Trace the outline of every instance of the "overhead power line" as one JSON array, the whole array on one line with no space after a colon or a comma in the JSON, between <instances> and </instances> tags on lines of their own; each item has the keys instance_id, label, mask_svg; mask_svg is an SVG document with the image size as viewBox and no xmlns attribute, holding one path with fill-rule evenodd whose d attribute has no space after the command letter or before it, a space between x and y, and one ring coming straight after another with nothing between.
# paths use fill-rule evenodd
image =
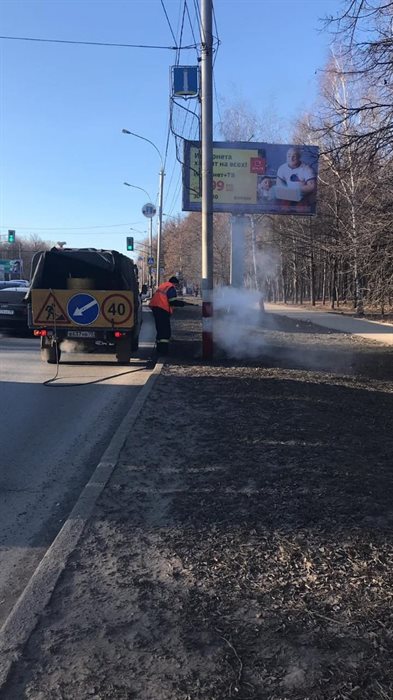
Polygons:
<instances>
[{"instance_id":1,"label":"overhead power line","mask_svg":"<svg viewBox=\"0 0 393 700\"><path fill-rule=\"evenodd\" d=\"M140 222L130 222L126 223L119 224L101 225L97 225L81 227L44 227L22 226L14 225L15 230L40 231L76 231L91 230L101 228L106 228L104 229L112 228L129 226L133 224L137 224ZM8 230L9 227L5 226L0 227Z\"/></svg>"},{"instance_id":2,"label":"overhead power line","mask_svg":"<svg viewBox=\"0 0 393 700\"><path fill-rule=\"evenodd\" d=\"M172 28L164 2L161 0L161 4L167 21L170 31L172 35L173 40L176 42L176 38Z\"/></svg>"},{"instance_id":3,"label":"overhead power line","mask_svg":"<svg viewBox=\"0 0 393 700\"><path fill-rule=\"evenodd\" d=\"M197 57L198 55L198 51L197 46L198 48L199 44L195 35L194 30L193 24L191 18L189 8L187 4L187 1L185 0L184 6L187 13L188 18L191 32L192 33L192 37L195 43L195 47L197 52ZM200 28L198 25L198 31L200 34Z\"/></svg>"},{"instance_id":4,"label":"overhead power line","mask_svg":"<svg viewBox=\"0 0 393 700\"><path fill-rule=\"evenodd\" d=\"M193 49L196 48L194 44L183 46L172 46L132 44L124 43L99 42L70 40L50 39L31 37L27 37L5 36L1 35L0 39L8 40L21 41L41 42L48 43L97 46L129 48L146 49L151 49L172 50L177 51Z\"/></svg>"},{"instance_id":5,"label":"overhead power line","mask_svg":"<svg viewBox=\"0 0 393 700\"><path fill-rule=\"evenodd\" d=\"M185 15L185 6L184 4L183 11L181 25L180 31L179 42L181 44L183 36L184 23ZM176 65L179 65L180 57L180 52L178 52L176 58Z\"/></svg>"}]
</instances>

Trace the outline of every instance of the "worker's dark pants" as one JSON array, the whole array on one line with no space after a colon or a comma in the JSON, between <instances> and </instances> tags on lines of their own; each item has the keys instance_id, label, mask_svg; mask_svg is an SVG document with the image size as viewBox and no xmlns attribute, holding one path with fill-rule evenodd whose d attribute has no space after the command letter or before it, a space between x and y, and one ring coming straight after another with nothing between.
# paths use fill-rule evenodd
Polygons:
<instances>
[{"instance_id":1,"label":"worker's dark pants","mask_svg":"<svg viewBox=\"0 0 393 700\"><path fill-rule=\"evenodd\" d=\"M156 330L156 345L157 351L161 354L168 354L169 346L169 342L171 335L170 313L159 307L152 307L152 310L155 322Z\"/></svg>"}]
</instances>

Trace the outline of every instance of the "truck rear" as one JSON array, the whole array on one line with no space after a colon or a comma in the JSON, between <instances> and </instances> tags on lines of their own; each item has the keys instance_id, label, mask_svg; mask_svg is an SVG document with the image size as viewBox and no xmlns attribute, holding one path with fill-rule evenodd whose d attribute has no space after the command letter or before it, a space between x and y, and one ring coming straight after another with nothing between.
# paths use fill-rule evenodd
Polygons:
<instances>
[{"instance_id":1,"label":"truck rear","mask_svg":"<svg viewBox=\"0 0 393 700\"><path fill-rule=\"evenodd\" d=\"M115 354L118 362L122 364L128 363L133 353L137 351L142 320L137 267L131 259L116 251L89 249L54 249L36 253L32 262L32 276L28 299L29 326L35 335L41 337L41 358L50 363L57 363L66 340L78 352L94 352L103 351Z\"/></svg>"}]
</instances>

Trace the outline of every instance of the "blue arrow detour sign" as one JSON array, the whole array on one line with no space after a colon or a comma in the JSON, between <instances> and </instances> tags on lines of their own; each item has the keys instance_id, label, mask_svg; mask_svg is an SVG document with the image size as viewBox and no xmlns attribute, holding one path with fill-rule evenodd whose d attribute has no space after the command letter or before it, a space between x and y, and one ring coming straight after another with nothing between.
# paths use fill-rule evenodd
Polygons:
<instances>
[{"instance_id":1,"label":"blue arrow detour sign","mask_svg":"<svg viewBox=\"0 0 393 700\"><path fill-rule=\"evenodd\" d=\"M75 323L79 325L88 325L94 323L100 312L100 306L96 298L90 294L84 293L78 293L69 299L67 306L67 312L70 319Z\"/></svg>"}]
</instances>

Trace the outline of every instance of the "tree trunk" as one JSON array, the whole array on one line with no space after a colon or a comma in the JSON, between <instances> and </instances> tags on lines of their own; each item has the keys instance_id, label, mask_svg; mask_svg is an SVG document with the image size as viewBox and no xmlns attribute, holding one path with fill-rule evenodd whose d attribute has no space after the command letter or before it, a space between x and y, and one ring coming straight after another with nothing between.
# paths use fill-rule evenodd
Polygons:
<instances>
[{"instance_id":1,"label":"tree trunk","mask_svg":"<svg viewBox=\"0 0 393 700\"><path fill-rule=\"evenodd\" d=\"M331 281L331 308L334 309L335 307L335 303L337 300L337 287L336 283L337 273L337 262L336 258L334 258L333 263Z\"/></svg>"}]
</instances>

